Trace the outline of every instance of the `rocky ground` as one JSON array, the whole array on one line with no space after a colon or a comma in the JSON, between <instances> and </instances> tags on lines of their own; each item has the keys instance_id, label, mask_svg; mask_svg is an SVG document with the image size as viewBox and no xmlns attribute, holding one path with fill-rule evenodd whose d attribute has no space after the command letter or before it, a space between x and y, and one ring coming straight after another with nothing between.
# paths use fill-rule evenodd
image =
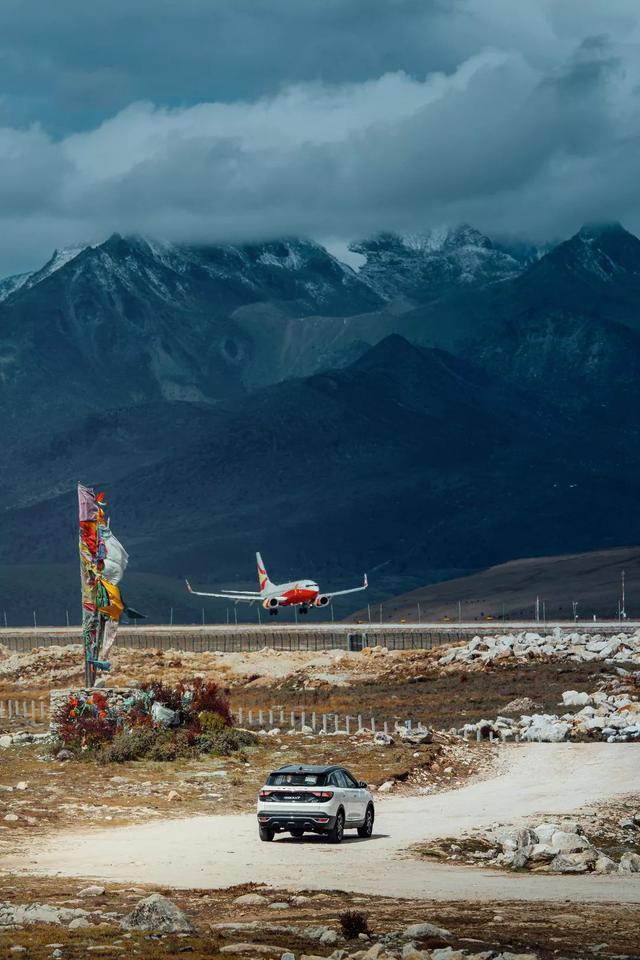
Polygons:
<instances>
[{"instance_id":1,"label":"rocky ground","mask_svg":"<svg viewBox=\"0 0 640 960\"><path fill-rule=\"evenodd\" d=\"M391 743L382 737L297 735L282 731L262 734L257 745L237 756L170 763L137 762L105 768L89 762L52 760L47 744L14 734L43 731L40 724L0 720L0 854L19 851L24 840L69 828L104 827L225 811L249 811L266 772L295 756L301 762L341 761L383 793L414 795L446 790L495 771L501 751L486 738L546 739L526 731L567 726L563 737L621 739L638 720L640 639L527 635L486 638L444 650L293 653L266 650L253 654L191 654L115 649L110 684L121 686L156 678L168 682L199 676L218 681L229 690L233 707L299 707L353 715L360 712L390 721ZM72 880L0 875L0 957L70 960L101 953L114 956L274 957L331 957L335 960L514 960L640 957L640 909L634 905L526 902L431 903L397 899L390 894L373 898L335 891L294 893L254 888L188 891L161 890L176 906L143 903L153 888L108 884L104 890ZM581 811L578 818L539 817L536 822L495 824L495 829L421 847L421 855L499 869L553 872L567 856L581 873L614 865L617 872L631 872L638 861L640 798L630 797L605 807ZM38 650L20 656L0 647L0 698L40 696L81 682L81 650L72 646ZM437 732L431 742L408 742L392 723L409 717L455 735ZM347 907L366 914L369 939L345 940L339 917Z\"/></svg>"},{"instance_id":2,"label":"rocky ground","mask_svg":"<svg viewBox=\"0 0 640 960\"><path fill-rule=\"evenodd\" d=\"M447 904L398 900L391 896L363 897L338 891L298 893L254 887L231 888L223 891L179 892L113 884L101 885L58 879L33 881L0 879L0 956L38 960L76 960L95 955L152 958L185 954L195 959L232 957L286 960L316 957L349 960L535 960L638 957L640 907L573 903L569 909L554 903ZM358 939L345 939L340 918L348 908L364 915L369 933Z\"/></svg>"}]
</instances>

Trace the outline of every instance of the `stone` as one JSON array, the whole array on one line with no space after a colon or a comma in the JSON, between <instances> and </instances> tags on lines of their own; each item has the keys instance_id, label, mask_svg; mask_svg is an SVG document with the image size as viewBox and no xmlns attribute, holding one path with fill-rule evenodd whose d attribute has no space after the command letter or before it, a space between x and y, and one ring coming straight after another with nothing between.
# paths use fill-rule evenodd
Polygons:
<instances>
[{"instance_id":1,"label":"stone","mask_svg":"<svg viewBox=\"0 0 640 960\"><path fill-rule=\"evenodd\" d=\"M154 893L139 902L131 913L122 918L121 925L126 929L136 929L159 933L195 933L195 927L185 913L170 900L160 894Z\"/></svg>"},{"instance_id":2,"label":"stone","mask_svg":"<svg viewBox=\"0 0 640 960\"><path fill-rule=\"evenodd\" d=\"M428 922L423 922L410 925L402 932L402 938L407 940L433 938L448 940L452 938L452 933L448 930Z\"/></svg>"},{"instance_id":3,"label":"stone","mask_svg":"<svg viewBox=\"0 0 640 960\"><path fill-rule=\"evenodd\" d=\"M563 873L585 873L588 869L588 864L580 853L559 853L551 862L550 866L553 871Z\"/></svg>"},{"instance_id":4,"label":"stone","mask_svg":"<svg viewBox=\"0 0 640 960\"><path fill-rule=\"evenodd\" d=\"M66 762L74 759L74 754L70 751L66 749L61 749L56 755L56 759L60 762Z\"/></svg>"},{"instance_id":5,"label":"stone","mask_svg":"<svg viewBox=\"0 0 640 960\"><path fill-rule=\"evenodd\" d=\"M288 902L280 901L276 901L269 904L269 909L278 910L286 910L290 909L290 905Z\"/></svg>"},{"instance_id":6,"label":"stone","mask_svg":"<svg viewBox=\"0 0 640 960\"><path fill-rule=\"evenodd\" d=\"M106 895L105 894L106 891L104 886L98 885L91 885L84 888L78 892L78 897L94 897Z\"/></svg>"},{"instance_id":7,"label":"stone","mask_svg":"<svg viewBox=\"0 0 640 960\"><path fill-rule=\"evenodd\" d=\"M379 960L380 956L385 952L382 943L376 943L371 947L363 953L363 960ZM359 937L363 935L359 935Z\"/></svg>"},{"instance_id":8,"label":"stone","mask_svg":"<svg viewBox=\"0 0 640 960\"><path fill-rule=\"evenodd\" d=\"M524 851L532 862L542 862L552 860L558 853L557 849L550 845L545 843L539 843L524 849Z\"/></svg>"},{"instance_id":9,"label":"stone","mask_svg":"<svg viewBox=\"0 0 640 960\"><path fill-rule=\"evenodd\" d=\"M24 791L27 790L28 786L28 782L26 781L20 781L15 785L15 789L20 791Z\"/></svg>"},{"instance_id":10,"label":"stone","mask_svg":"<svg viewBox=\"0 0 640 960\"><path fill-rule=\"evenodd\" d=\"M595 872L602 874L606 874L613 873L618 871L618 865L614 860L603 854L597 857L594 867Z\"/></svg>"},{"instance_id":11,"label":"stone","mask_svg":"<svg viewBox=\"0 0 640 960\"><path fill-rule=\"evenodd\" d=\"M397 729L401 742L414 745L429 744L433 742L433 730L423 727L409 728L401 727Z\"/></svg>"},{"instance_id":12,"label":"stone","mask_svg":"<svg viewBox=\"0 0 640 960\"><path fill-rule=\"evenodd\" d=\"M219 948L219 953L235 955L237 954L250 956L261 955L273 955L278 949L268 945L249 943L239 943L229 945Z\"/></svg>"},{"instance_id":13,"label":"stone","mask_svg":"<svg viewBox=\"0 0 640 960\"><path fill-rule=\"evenodd\" d=\"M551 838L551 845L556 851L564 853L570 853L575 852L589 848L591 845L585 837L576 833L559 830L554 833Z\"/></svg>"},{"instance_id":14,"label":"stone","mask_svg":"<svg viewBox=\"0 0 640 960\"><path fill-rule=\"evenodd\" d=\"M68 924L73 920L79 917L87 917L88 911L79 908L75 909L51 906L47 904L32 903L27 905L6 903L0 903L0 926L20 926L34 923L61 924Z\"/></svg>"},{"instance_id":15,"label":"stone","mask_svg":"<svg viewBox=\"0 0 640 960\"><path fill-rule=\"evenodd\" d=\"M68 926L70 930L86 928L91 926L90 922L84 917L78 917L71 921Z\"/></svg>"},{"instance_id":16,"label":"stone","mask_svg":"<svg viewBox=\"0 0 640 960\"><path fill-rule=\"evenodd\" d=\"M465 953L460 950L455 950L449 946L445 948L438 949L431 951L431 960L465 960Z\"/></svg>"},{"instance_id":17,"label":"stone","mask_svg":"<svg viewBox=\"0 0 640 960\"><path fill-rule=\"evenodd\" d=\"M19 817L15 814L11 813L4 815L4 821L10 822L14 822L18 821Z\"/></svg>"},{"instance_id":18,"label":"stone","mask_svg":"<svg viewBox=\"0 0 640 960\"><path fill-rule=\"evenodd\" d=\"M171 790L167 796L167 800L170 802L182 802L182 796L175 790Z\"/></svg>"},{"instance_id":19,"label":"stone","mask_svg":"<svg viewBox=\"0 0 640 960\"><path fill-rule=\"evenodd\" d=\"M295 956L293 953L289 952L285 952L281 954L281 956L280 960L295 960Z\"/></svg>"},{"instance_id":20,"label":"stone","mask_svg":"<svg viewBox=\"0 0 640 960\"><path fill-rule=\"evenodd\" d=\"M0 738L0 749L6 749L12 746L13 738L9 735L2 735Z\"/></svg>"},{"instance_id":21,"label":"stone","mask_svg":"<svg viewBox=\"0 0 640 960\"><path fill-rule=\"evenodd\" d=\"M13 945L9 948L9 952L14 955L22 954L27 952L27 948L23 946L19 945Z\"/></svg>"},{"instance_id":22,"label":"stone","mask_svg":"<svg viewBox=\"0 0 640 960\"><path fill-rule=\"evenodd\" d=\"M562 695L562 704L566 706L584 706L592 703L592 698L588 693L575 691L565 691Z\"/></svg>"},{"instance_id":23,"label":"stone","mask_svg":"<svg viewBox=\"0 0 640 960\"><path fill-rule=\"evenodd\" d=\"M538 842L542 844L549 844L554 833L560 829L560 825L556 823L551 823L547 824L540 824L534 828L534 832L538 838Z\"/></svg>"},{"instance_id":24,"label":"stone","mask_svg":"<svg viewBox=\"0 0 640 960\"><path fill-rule=\"evenodd\" d=\"M517 849L513 854L513 858L511 862L511 869L516 870L526 869L529 859L527 852L529 848Z\"/></svg>"},{"instance_id":25,"label":"stone","mask_svg":"<svg viewBox=\"0 0 640 960\"><path fill-rule=\"evenodd\" d=\"M383 732L377 732L374 737L373 740L374 745L380 746L389 747L393 746L395 742L392 736Z\"/></svg>"},{"instance_id":26,"label":"stone","mask_svg":"<svg viewBox=\"0 0 640 960\"><path fill-rule=\"evenodd\" d=\"M392 791L395 785L395 781L385 781L378 789L378 793L384 793Z\"/></svg>"},{"instance_id":27,"label":"stone","mask_svg":"<svg viewBox=\"0 0 640 960\"><path fill-rule=\"evenodd\" d=\"M259 906L267 903L268 899L266 896L255 893L249 893L234 899L233 904L241 906Z\"/></svg>"},{"instance_id":28,"label":"stone","mask_svg":"<svg viewBox=\"0 0 640 960\"><path fill-rule=\"evenodd\" d=\"M640 855L631 852L627 852L622 855L619 866L619 872L624 873L640 873Z\"/></svg>"}]
</instances>

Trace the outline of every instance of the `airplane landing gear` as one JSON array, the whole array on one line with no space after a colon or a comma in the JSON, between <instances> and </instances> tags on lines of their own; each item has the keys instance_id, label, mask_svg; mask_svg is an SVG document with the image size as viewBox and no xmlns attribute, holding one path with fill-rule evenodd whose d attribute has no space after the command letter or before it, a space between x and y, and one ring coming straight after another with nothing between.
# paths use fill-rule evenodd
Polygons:
<instances>
[{"instance_id":1,"label":"airplane landing gear","mask_svg":"<svg viewBox=\"0 0 640 960\"><path fill-rule=\"evenodd\" d=\"M272 616L276 616L278 613L278 609L276 608L269 608L269 615Z\"/></svg>"},{"instance_id":2,"label":"airplane landing gear","mask_svg":"<svg viewBox=\"0 0 640 960\"><path fill-rule=\"evenodd\" d=\"M309 609L307 605L301 605L300 609L300 613L305 615L309 613Z\"/></svg>"}]
</instances>

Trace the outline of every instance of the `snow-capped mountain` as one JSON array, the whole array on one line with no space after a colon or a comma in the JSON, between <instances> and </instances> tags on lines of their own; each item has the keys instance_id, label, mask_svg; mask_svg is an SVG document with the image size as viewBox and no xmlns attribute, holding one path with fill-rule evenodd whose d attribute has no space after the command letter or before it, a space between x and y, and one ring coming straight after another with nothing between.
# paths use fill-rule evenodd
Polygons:
<instances>
[{"instance_id":1,"label":"snow-capped mountain","mask_svg":"<svg viewBox=\"0 0 640 960\"><path fill-rule=\"evenodd\" d=\"M384 298L390 300L400 297L421 303L435 299L458 285L466 286L486 283L514 276L522 270L522 263L508 253L494 245L490 239L468 225L463 225L454 229L446 228L430 231L423 234L403 235L391 233L384 233L370 239L351 244L350 249L366 258L358 273L359 278L365 281Z\"/></svg>"},{"instance_id":2,"label":"snow-capped mountain","mask_svg":"<svg viewBox=\"0 0 640 960\"><path fill-rule=\"evenodd\" d=\"M88 248L89 244L82 244L65 247L55 250L50 259L38 270L8 277L0 281L0 302L7 299L13 294L22 289L29 289L48 277Z\"/></svg>"}]
</instances>

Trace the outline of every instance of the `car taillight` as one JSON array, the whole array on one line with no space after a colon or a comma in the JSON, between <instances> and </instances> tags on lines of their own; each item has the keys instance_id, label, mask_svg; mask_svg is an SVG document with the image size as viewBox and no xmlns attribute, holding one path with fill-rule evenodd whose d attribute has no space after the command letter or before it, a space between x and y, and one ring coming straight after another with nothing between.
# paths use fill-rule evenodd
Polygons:
<instances>
[{"instance_id":1,"label":"car taillight","mask_svg":"<svg viewBox=\"0 0 640 960\"><path fill-rule=\"evenodd\" d=\"M272 796L272 791L270 790L269 790L264 789L260 790L259 795L260 799L267 799Z\"/></svg>"},{"instance_id":2,"label":"car taillight","mask_svg":"<svg viewBox=\"0 0 640 960\"><path fill-rule=\"evenodd\" d=\"M317 799L324 801L329 800L333 798L333 791L312 791L312 795Z\"/></svg>"}]
</instances>

